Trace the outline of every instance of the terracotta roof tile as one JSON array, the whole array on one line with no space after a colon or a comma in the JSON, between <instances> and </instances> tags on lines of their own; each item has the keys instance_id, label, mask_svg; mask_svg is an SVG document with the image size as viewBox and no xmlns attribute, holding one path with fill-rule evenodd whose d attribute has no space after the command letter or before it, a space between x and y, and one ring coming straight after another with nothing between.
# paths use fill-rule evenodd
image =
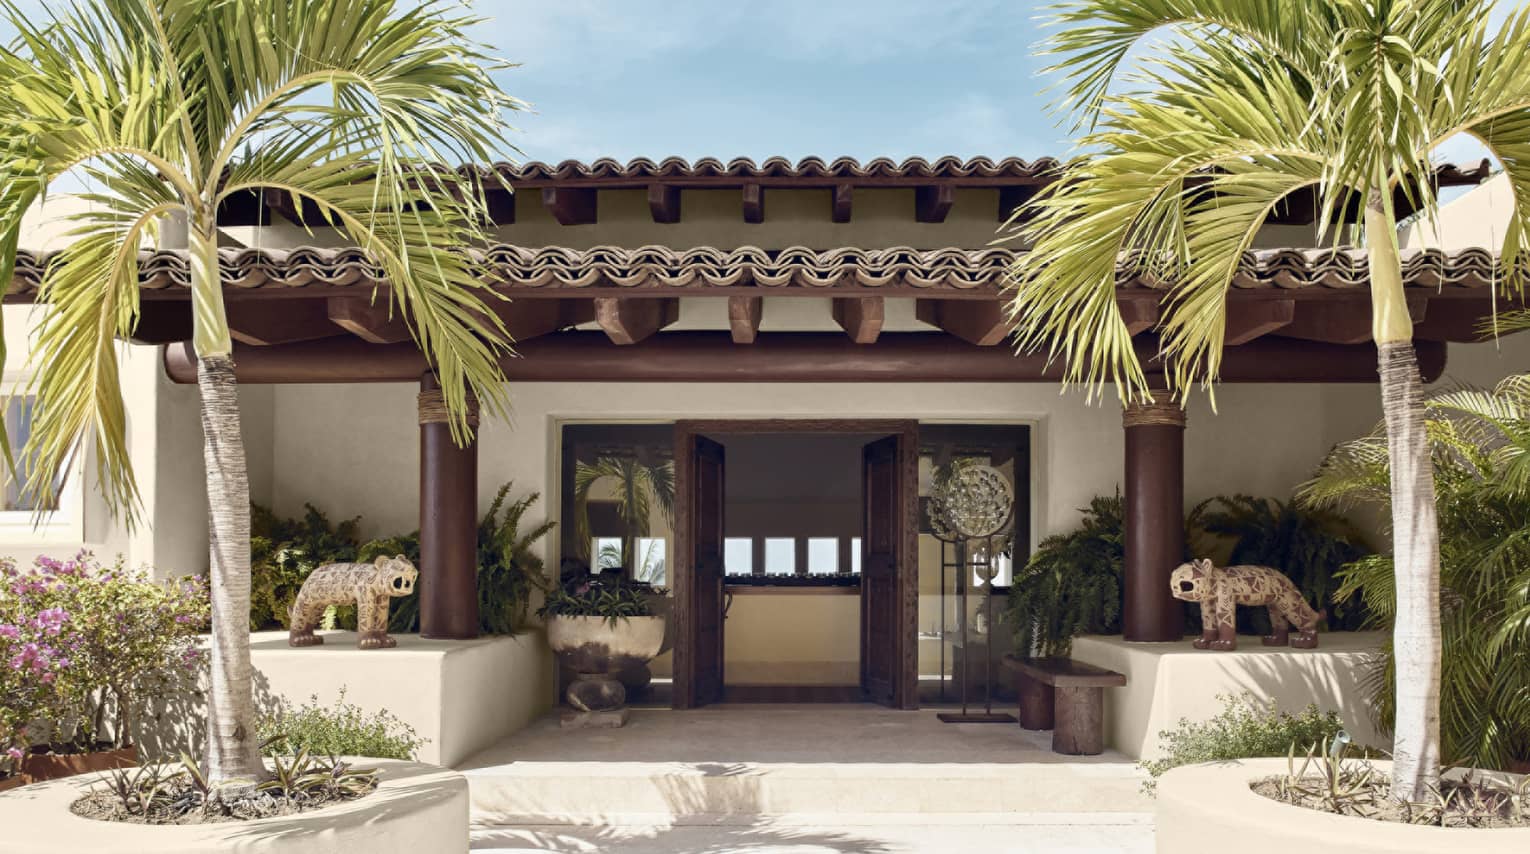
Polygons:
<instances>
[{"instance_id":1,"label":"terracotta roof tile","mask_svg":"<svg viewBox=\"0 0 1530 854\"><path fill-rule=\"evenodd\" d=\"M477 253L487 277L506 289L579 290L594 287L699 289L753 286L760 288L807 288L908 286L919 289L968 291L999 288L1017 253L1005 248L921 250L907 247L817 250L798 246L775 251L746 246L733 249L601 246L587 249L498 245ZM221 251L221 270L228 288L369 288L382 282L382 273L360 250L301 247L287 250L231 249ZM1366 253L1354 249L1320 250L1275 249L1247 252L1233 286L1242 289L1362 289L1368 286ZM1453 251L1404 250L1405 282L1412 288L1486 288L1501 280L1504 272L1494 253L1479 249ZM145 289L188 288L189 278L184 254L157 250L140 256L140 274ZM35 293L50 257L21 251L9 293L21 299ZM1119 287L1161 289L1168 286L1141 273L1141 256L1126 256L1117 268Z\"/></svg>"}]
</instances>

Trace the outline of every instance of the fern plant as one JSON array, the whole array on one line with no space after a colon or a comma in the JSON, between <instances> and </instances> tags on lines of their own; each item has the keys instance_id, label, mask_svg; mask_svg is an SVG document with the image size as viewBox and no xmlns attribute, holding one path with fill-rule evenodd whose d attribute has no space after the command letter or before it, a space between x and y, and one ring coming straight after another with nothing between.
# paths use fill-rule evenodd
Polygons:
<instances>
[{"instance_id":1,"label":"fern plant","mask_svg":"<svg viewBox=\"0 0 1530 854\"><path fill-rule=\"evenodd\" d=\"M1354 526L1336 514L1268 498L1241 495L1213 497L1197 506L1191 513L1192 527L1233 542L1228 565L1252 564L1275 568L1290 577L1310 605L1326 610L1329 629L1355 630L1365 625L1369 613L1357 593L1337 598L1339 569L1372 552ZM1239 608L1240 633L1262 635L1270 633L1267 611L1261 608Z\"/></svg>"},{"instance_id":2,"label":"fern plant","mask_svg":"<svg viewBox=\"0 0 1530 854\"><path fill-rule=\"evenodd\" d=\"M1070 654L1072 639L1080 634L1115 633L1119 628L1124 550L1123 504L1120 495L1092 498L1078 530L1046 538L1013 580L1005 616L1016 632L1016 648L1022 655L1063 656Z\"/></svg>"}]
</instances>

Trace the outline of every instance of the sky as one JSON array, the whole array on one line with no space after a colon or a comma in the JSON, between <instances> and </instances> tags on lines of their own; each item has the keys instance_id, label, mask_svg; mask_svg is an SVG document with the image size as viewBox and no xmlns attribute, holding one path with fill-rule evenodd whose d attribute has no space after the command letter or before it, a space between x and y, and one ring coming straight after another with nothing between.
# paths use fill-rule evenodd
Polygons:
<instances>
[{"instance_id":1,"label":"sky","mask_svg":"<svg viewBox=\"0 0 1530 854\"><path fill-rule=\"evenodd\" d=\"M484 21L472 34L505 60L520 64L499 75L504 90L530 104L530 111L513 116L512 159L544 161L681 157L753 158L876 157L1068 156L1071 134L1048 108L1054 96L1034 50L1044 33L1039 0L468 0ZM1454 142L1441 151L1456 162L1476 161L1484 152L1472 143ZM38 9L44 0L16 0L23 10ZM0 39L9 40L14 32L0 24ZM1499 0L1503 11L1524 0Z\"/></svg>"},{"instance_id":2,"label":"sky","mask_svg":"<svg viewBox=\"0 0 1530 854\"><path fill-rule=\"evenodd\" d=\"M1039 31L1034 2L996 0L555 0L477 0L476 12L492 18L477 35L521 67L503 74L502 83L509 93L531 103L535 112L513 118L522 132L514 142L528 158L542 160L650 157L837 157L1039 156L1066 154L1068 134L1046 115L1047 99L1036 76L1044 63L1031 55Z\"/></svg>"}]
</instances>

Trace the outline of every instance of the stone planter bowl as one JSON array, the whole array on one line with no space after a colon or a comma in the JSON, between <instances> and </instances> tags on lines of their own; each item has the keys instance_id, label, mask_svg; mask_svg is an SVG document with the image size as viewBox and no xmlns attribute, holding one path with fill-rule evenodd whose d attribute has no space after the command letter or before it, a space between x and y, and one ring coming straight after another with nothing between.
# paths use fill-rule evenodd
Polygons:
<instances>
[{"instance_id":1,"label":"stone planter bowl","mask_svg":"<svg viewBox=\"0 0 1530 854\"><path fill-rule=\"evenodd\" d=\"M553 616L547 622L548 642L562 663L576 674L567 691L566 698L573 709L582 713L611 713L606 725L620 726L625 720L626 690L617 676L624 670L643 665L657 655L663 643L666 621L661 617L634 617L609 621L603 618ZM588 718L580 723L592 723Z\"/></svg>"},{"instance_id":2,"label":"stone planter bowl","mask_svg":"<svg viewBox=\"0 0 1530 854\"><path fill-rule=\"evenodd\" d=\"M436 766L394 760L357 759L357 767L379 769L379 788L362 799L296 815L226 823L158 826L94 820L72 814L70 805L99 781L96 774L25 786L0 795L0 854L143 854L225 854L229 852L260 852L266 854L328 854L332 852L364 852L368 854L416 854L422 852L465 854L469 848L469 800L466 780L461 774Z\"/></svg>"},{"instance_id":3,"label":"stone planter bowl","mask_svg":"<svg viewBox=\"0 0 1530 854\"><path fill-rule=\"evenodd\" d=\"M1173 769L1158 780L1156 815L1156 849L1159 853L1230 850L1242 854L1290 854L1294 852L1334 851L1349 854L1436 854L1447 851L1470 851L1479 854L1523 854L1530 851L1530 829L1476 829L1415 826L1318 812L1268 799L1250 790L1249 783L1290 772L1286 758L1200 764ZM1371 761L1382 774L1390 771L1390 762Z\"/></svg>"}]
</instances>

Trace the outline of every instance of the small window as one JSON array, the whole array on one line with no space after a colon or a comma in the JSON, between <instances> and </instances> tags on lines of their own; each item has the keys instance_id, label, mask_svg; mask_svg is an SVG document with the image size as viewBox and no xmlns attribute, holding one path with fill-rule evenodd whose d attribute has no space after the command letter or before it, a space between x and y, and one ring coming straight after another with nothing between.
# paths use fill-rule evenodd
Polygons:
<instances>
[{"instance_id":1,"label":"small window","mask_svg":"<svg viewBox=\"0 0 1530 854\"><path fill-rule=\"evenodd\" d=\"M638 538L636 541L637 557L635 580L661 586L665 584L666 574L666 540L662 538Z\"/></svg>"},{"instance_id":2,"label":"small window","mask_svg":"<svg viewBox=\"0 0 1530 854\"><path fill-rule=\"evenodd\" d=\"M796 570L795 538L765 538L765 574L770 575L794 575Z\"/></svg>"},{"instance_id":3,"label":"small window","mask_svg":"<svg viewBox=\"0 0 1530 854\"><path fill-rule=\"evenodd\" d=\"M724 561L725 573L729 575L751 575L753 571L753 538L724 538Z\"/></svg>"},{"instance_id":4,"label":"small window","mask_svg":"<svg viewBox=\"0 0 1530 854\"><path fill-rule=\"evenodd\" d=\"M3 505L0 510L21 512L58 511L58 498L62 483L62 472L55 476L50 503L45 506L40 506L36 495L26 489L28 483L32 476L33 461L25 454L18 453L15 457L16 469L14 476L6 476L3 494ZM15 396L5 399L4 415L6 432L13 448L25 448L29 442L34 416L35 399L29 396Z\"/></svg>"},{"instance_id":5,"label":"small window","mask_svg":"<svg viewBox=\"0 0 1530 854\"><path fill-rule=\"evenodd\" d=\"M861 573L861 549L862 539L854 536L851 540L851 573L857 575Z\"/></svg>"},{"instance_id":6,"label":"small window","mask_svg":"<svg viewBox=\"0 0 1530 854\"><path fill-rule=\"evenodd\" d=\"M808 574L839 574L839 538L808 538L807 545L808 549L807 556Z\"/></svg>"},{"instance_id":7,"label":"small window","mask_svg":"<svg viewBox=\"0 0 1530 854\"><path fill-rule=\"evenodd\" d=\"M591 564L591 573L597 573L619 569L623 566L622 540L618 537L594 537L592 541L591 553L593 557Z\"/></svg>"}]
</instances>

